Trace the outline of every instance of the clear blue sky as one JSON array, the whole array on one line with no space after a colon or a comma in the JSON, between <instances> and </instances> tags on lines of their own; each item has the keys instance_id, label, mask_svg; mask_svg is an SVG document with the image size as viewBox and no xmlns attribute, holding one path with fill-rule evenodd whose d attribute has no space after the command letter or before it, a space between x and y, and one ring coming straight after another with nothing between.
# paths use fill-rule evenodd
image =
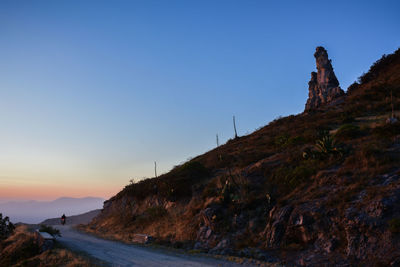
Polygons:
<instances>
[{"instance_id":1,"label":"clear blue sky","mask_svg":"<svg viewBox=\"0 0 400 267\"><path fill-rule=\"evenodd\" d=\"M0 187L9 192L20 192L31 186L42 187L57 193L28 196L35 198L56 196L61 188L64 195L93 195L109 197L127 184L130 178L152 177L153 173L153 162L157 161L160 174L191 157L200 154L214 147L217 132L222 143L233 136L232 115L236 115L239 135L249 133L280 115L296 114L302 112L308 95L310 72L315 70L314 52L316 46L322 45L327 49L340 84L345 89L385 53L391 53L400 46L400 1L206 1L0 1Z\"/></svg>"}]
</instances>

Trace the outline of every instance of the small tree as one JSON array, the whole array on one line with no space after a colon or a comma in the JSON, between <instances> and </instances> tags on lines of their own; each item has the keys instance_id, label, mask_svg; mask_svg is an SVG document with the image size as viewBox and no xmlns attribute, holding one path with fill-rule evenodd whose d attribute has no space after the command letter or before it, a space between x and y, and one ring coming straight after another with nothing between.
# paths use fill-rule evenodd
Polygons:
<instances>
[{"instance_id":1,"label":"small tree","mask_svg":"<svg viewBox=\"0 0 400 267\"><path fill-rule=\"evenodd\" d=\"M9 217L7 216L3 218L3 216L1 212L0 215L0 240L6 239L9 235L11 235L15 228L15 226L9 221Z\"/></svg>"}]
</instances>

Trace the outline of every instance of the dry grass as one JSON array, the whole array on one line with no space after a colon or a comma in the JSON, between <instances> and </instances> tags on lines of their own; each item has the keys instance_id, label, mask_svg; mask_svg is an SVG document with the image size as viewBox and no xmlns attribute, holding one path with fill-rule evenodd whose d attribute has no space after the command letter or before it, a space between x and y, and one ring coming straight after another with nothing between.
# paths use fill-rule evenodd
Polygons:
<instances>
[{"instance_id":1,"label":"dry grass","mask_svg":"<svg viewBox=\"0 0 400 267\"><path fill-rule=\"evenodd\" d=\"M16 265L17 266L32 266L45 267L49 266L76 267L83 267L100 266L92 264L89 260L75 254L65 249L54 249L47 251L36 256L28 259Z\"/></svg>"},{"instance_id":2,"label":"dry grass","mask_svg":"<svg viewBox=\"0 0 400 267\"><path fill-rule=\"evenodd\" d=\"M0 266L10 266L18 263L19 262L32 257L40 253L40 247L37 239L34 233L28 231L27 227L23 226L18 226L15 230L11 236L5 240L1 242L0 247L1 254L0 255Z\"/></svg>"},{"instance_id":3,"label":"dry grass","mask_svg":"<svg viewBox=\"0 0 400 267\"><path fill-rule=\"evenodd\" d=\"M0 266L38 266L42 267L49 266L81 267L96 266L103 266L104 264L99 261L91 259L83 255L79 255L64 248L55 248L41 253L41 248L36 235L32 230L29 230L27 226L21 226L17 227L14 233L7 239L0 243Z\"/></svg>"}]
</instances>

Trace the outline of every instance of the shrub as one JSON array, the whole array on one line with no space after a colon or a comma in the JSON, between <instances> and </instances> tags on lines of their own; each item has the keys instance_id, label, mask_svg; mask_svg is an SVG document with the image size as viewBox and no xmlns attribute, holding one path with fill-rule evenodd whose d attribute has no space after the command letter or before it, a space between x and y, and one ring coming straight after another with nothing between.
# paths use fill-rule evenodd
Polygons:
<instances>
[{"instance_id":1,"label":"shrub","mask_svg":"<svg viewBox=\"0 0 400 267\"><path fill-rule=\"evenodd\" d=\"M0 240L6 239L6 238L12 234L15 228L15 226L9 221L9 217L4 217L4 219L2 213L0 213Z\"/></svg>"},{"instance_id":2,"label":"shrub","mask_svg":"<svg viewBox=\"0 0 400 267\"><path fill-rule=\"evenodd\" d=\"M306 141L306 139L302 136L293 136L295 137L290 137L287 142L286 145L288 147L304 144Z\"/></svg>"},{"instance_id":3,"label":"shrub","mask_svg":"<svg viewBox=\"0 0 400 267\"><path fill-rule=\"evenodd\" d=\"M366 178L370 178L383 173L387 172L391 167L395 159L392 158L390 154L385 152L382 148L385 146L381 143L372 143L368 142L354 150L354 154L345 159L341 168L341 173L350 173L357 174L361 177Z\"/></svg>"},{"instance_id":4,"label":"shrub","mask_svg":"<svg viewBox=\"0 0 400 267\"><path fill-rule=\"evenodd\" d=\"M354 117L351 113L347 112L342 112L340 115L341 122L344 123L352 123L354 121Z\"/></svg>"},{"instance_id":5,"label":"shrub","mask_svg":"<svg viewBox=\"0 0 400 267\"><path fill-rule=\"evenodd\" d=\"M204 188L202 193L202 197L205 198L214 197L219 195L219 191L220 191L215 184L216 183L210 182Z\"/></svg>"},{"instance_id":6,"label":"shrub","mask_svg":"<svg viewBox=\"0 0 400 267\"><path fill-rule=\"evenodd\" d=\"M290 136L287 134L276 136L274 142L277 147L282 148L292 147L298 145L304 144L306 141L306 139L302 136Z\"/></svg>"},{"instance_id":7,"label":"shrub","mask_svg":"<svg viewBox=\"0 0 400 267\"><path fill-rule=\"evenodd\" d=\"M284 191L290 191L292 190L304 182L308 181L311 176L316 173L315 162L312 160L308 160L306 161L302 161L299 165L295 166L291 166L286 164L278 168L274 171L272 175L272 179L273 183L278 185Z\"/></svg>"},{"instance_id":8,"label":"shrub","mask_svg":"<svg viewBox=\"0 0 400 267\"><path fill-rule=\"evenodd\" d=\"M400 218L391 218L393 219L389 220L388 225L389 223L389 230L393 233L400 233Z\"/></svg>"},{"instance_id":9,"label":"shrub","mask_svg":"<svg viewBox=\"0 0 400 267\"><path fill-rule=\"evenodd\" d=\"M334 136L335 139L343 141L344 140L353 139L361 136L362 134L362 132L358 126L350 124L344 124L338 129Z\"/></svg>"},{"instance_id":10,"label":"shrub","mask_svg":"<svg viewBox=\"0 0 400 267\"><path fill-rule=\"evenodd\" d=\"M167 210L162 206L152 206L154 207L149 207L147 210L140 215L135 218L135 223L139 225L144 225L152 222L166 215L167 215Z\"/></svg>"},{"instance_id":11,"label":"shrub","mask_svg":"<svg viewBox=\"0 0 400 267\"><path fill-rule=\"evenodd\" d=\"M200 162L194 161L190 161L177 168L177 175L189 176L199 178L206 176L210 173L209 172Z\"/></svg>"},{"instance_id":12,"label":"shrub","mask_svg":"<svg viewBox=\"0 0 400 267\"><path fill-rule=\"evenodd\" d=\"M157 180L160 178L148 178L135 183L132 183L126 186L125 187L123 191L119 192L115 198L117 198L121 197L125 194L132 196L139 200L141 200L147 197L148 196L157 194Z\"/></svg>"},{"instance_id":13,"label":"shrub","mask_svg":"<svg viewBox=\"0 0 400 267\"><path fill-rule=\"evenodd\" d=\"M318 134L316 130L314 129L306 128L303 133L302 135L304 139L305 142L310 143L314 141L317 137Z\"/></svg>"},{"instance_id":14,"label":"shrub","mask_svg":"<svg viewBox=\"0 0 400 267\"><path fill-rule=\"evenodd\" d=\"M281 134L283 135L276 136L274 140L274 142L277 147L283 147L287 142L289 138L290 137L286 134Z\"/></svg>"},{"instance_id":15,"label":"shrub","mask_svg":"<svg viewBox=\"0 0 400 267\"><path fill-rule=\"evenodd\" d=\"M242 174L230 174L225 177L225 183L223 187L220 191L220 195L225 203L229 203L233 202L238 203L248 203L256 195L257 189L252 186L247 176L243 176Z\"/></svg>"},{"instance_id":16,"label":"shrub","mask_svg":"<svg viewBox=\"0 0 400 267\"><path fill-rule=\"evenodd\" d=\"M204 165L196 161L190 161L182 165L176 167L168 173L155 178L153 178L142 180L136 183L132 183L126 186L115 198L119 198L126 194L133 197L138 200L142 200L151 195L158 195L166 198L171 201L175 201L180 198L191 197L192 193L192 186L200 182L205 178L209 177L210 173L208 169L204 167Z\"/></svg>"},{"instance_id":17,"label":"shrub","mask_svg":"<svg viewBox=\"0 0 400 267\"><path fill-rule=\"evenodd\" d=\"M398 121L397 123L391 124L386 124L382 126L374 128L372 131L372 133L376 136L380 138L389 138L399 134L400 132L400 124Z\"/></svg>"},{"instance_id":18,"label":"shrub","mask_svg":"<svg viewBox=\"0 0 400 267\"><path fill-rule=\"evenodd\" d=\"M156 206L152 207L149 207L145 212L150 219L155 219L163 216L167 214L167 213L166 209L162 206Z\"/></svg>"},{"instance_id":19,"label":"shrub","mask_svg":"<svg viewBox=\"0 0 400 267\"><path fill-rule=\"evenodd\" d=\"M41 224L39 230L39 232L46 232L53 236L61 236L60 231L57 229L47 225Z\"/></svg>"},{"instance_id":20,"label":"shrub","mask_svg":"<svg viewBox=\"0 0 400 267\"><path fill-rule=\"evenodd\" d=\"M190 161L180 166L176 167L169 173L164 178L159 186L159 194L165 197L171 201L176 201L177 199L191 197L192 195L192 186L197 183L201 181L205 178L209 177L210 173L208 169L203 166L200 162L194 161Z\"/></svg>"}]
</instances>

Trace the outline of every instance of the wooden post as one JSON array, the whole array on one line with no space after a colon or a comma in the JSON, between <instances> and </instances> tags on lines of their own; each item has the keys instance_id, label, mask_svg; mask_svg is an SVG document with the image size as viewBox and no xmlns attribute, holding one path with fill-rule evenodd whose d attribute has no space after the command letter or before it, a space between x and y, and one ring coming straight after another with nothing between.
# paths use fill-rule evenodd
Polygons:
<instances>
[{"instance_id":1,"label":"wooden post","mask_svg":"<svg viewBox=\"0 0 400 267\"><path fill-rule=\"evenodd\" d=\"M157 179L157 165L155 160L154 164L155 176Z\"/></svg>"},{"instance_id":2,"label":"wooden post","mask_svg":"<svg viewBox=\"0 0 400 267\"><path fill-rule=\"evenodd\" d=\"M235 120L235 116L233 116L233 123L235 135L235 138L238 138L237 133Z\"/></svg>"}]
</instances>

